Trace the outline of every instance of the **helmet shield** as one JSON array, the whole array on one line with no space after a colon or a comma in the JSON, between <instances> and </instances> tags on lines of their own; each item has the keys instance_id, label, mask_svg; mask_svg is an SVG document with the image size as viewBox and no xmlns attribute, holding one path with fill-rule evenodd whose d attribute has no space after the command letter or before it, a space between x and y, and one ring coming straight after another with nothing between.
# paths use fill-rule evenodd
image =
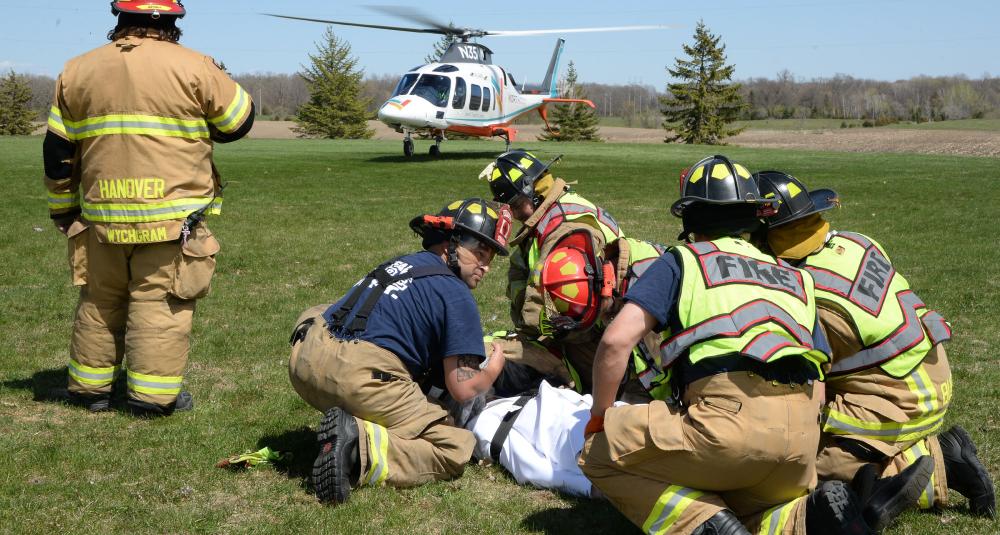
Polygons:
<instances>
[{"instance_id":1,"label":"helmet shield","mask_svg":"<svg viewBox=\"0 0 1000 535\"><path fill-rule=\"evenodd\" d=\"M426 239L430 233L439 233L442 239L453 237L460 240L471 236L491 246L502 256L506 256L510 253L506 247L512 225L512 218L510 210L506 205L500 205L478 198L453 201L437 214L427 214L416 217L409 222L412 230Z\"/></svg>"},{"instance_id":2,"label":"helmet shield","mask_svg":"<svg viewBox=\"0 0 1000 535\"><path fill-rule=\"evenodd\" d=\"M770 227L776 227L818 212L828 210L839 205L839 199L835 191L828 189L818 189L810 192L800 180L786 173L779 171L762 171L753 175L761 194L764 198L778 200L777 213L767 219Z\"/></svg>"},{"instance_id":3,"label":"helmet shield","mask_svg":"<svg viewBox=\"0 0 1000 535\"><path fill-rule=\"evenodd\" d=\"M185 15L186 11L180 0L141 0L137 1L112 1L111 4L112 13L116 16L120 13L126 13L146 15L156 18L164 15L182 17Z\"/></svg>"},{"instance_id":4,"label":"helmet shield","mask_svg":"<svg viewBox=\"0 0 1000 535\"><path fill-rule=\"evenodd\" d=\"M550 166L557 161L559 157L546 164L541 161L531 153L521 149L515 149L502 154L495 160L493 169L488 178L491 191L494 201L508 204L519 195L524 195L530 198L534 197L534 182L549 170Z\"/></svg>"},{"instance_id":5,"label":"helmet shield","mask_svg":"<svg viewBox=\"0 0 1000 535\"><path fill-rule=\"evenodd\" d=\"M733 204L775 204L772 200L762 198L756 184L747 168L721 155L716 155L703 159L692 166L681 176L680 191L681 198L674 202L670 212L677 217L681 217L685 209L695 203L701 203L718 205Z\"/></svg>"}]
</instances>

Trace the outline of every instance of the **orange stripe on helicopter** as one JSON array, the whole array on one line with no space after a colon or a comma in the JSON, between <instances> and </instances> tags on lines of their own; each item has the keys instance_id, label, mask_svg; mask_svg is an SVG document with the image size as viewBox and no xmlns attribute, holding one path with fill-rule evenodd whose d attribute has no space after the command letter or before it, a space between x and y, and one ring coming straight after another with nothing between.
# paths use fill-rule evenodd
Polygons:
<instances>
[{"instance_id":1,"label":"orange stripe on helicopter","mask_svg":"<svg viewBox=\"0 0 1000 535\"><path fill-rule=\"evenodd\" d=\"M408 105L411 101L411 99L407 99L402 101L398 101L394 99L391 99L385 103L392 106L398 110L401 110Z\"/></svg>"}]
</instances>

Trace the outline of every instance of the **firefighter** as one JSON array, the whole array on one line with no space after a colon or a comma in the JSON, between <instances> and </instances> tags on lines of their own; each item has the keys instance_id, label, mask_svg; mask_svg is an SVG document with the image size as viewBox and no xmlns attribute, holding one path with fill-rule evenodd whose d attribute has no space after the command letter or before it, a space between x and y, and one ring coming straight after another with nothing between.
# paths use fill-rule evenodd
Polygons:
<instances>
[{"instance_id":1,"label":"firefighter","mask_svg":"<svg viewBox=\"0 0 1000 535\"><path fill-rule=\"evenodd\" d=\"M109 410L112 386L126 360L128 408L138 415L166 415L193 407L193 399L182 387L196 300L208 294L220 244L201 220L207 214L218 214L222 203L220 178L212 160L214 142L232 142L244 136L252 126L255 108L249 95L210 58L177 44L182 32L175 23L186 14L184 6L175 0L157 2L127 1L110 2L118 24L108 33L110 43L69 61L57 80L43 148L44 165L50 215L58 229L67 235L73 285L80 287L68 364L68 399L94 411Z\"/></svg>"},{"instance_id":2,"label":"firefighter","mask_svg":"<svg viewBox=\"0 0 1000 535\"><path fill-rule=\"evenodd\" d=\"M667 250L665 246L631 238L619 239L608 248L609 259L600 258L590 247L590 240L580 233L572 233L560 241L543 263L540 279L544 306L543 317L557 341L565 334L593 329L597 338L621 308L623 296L653 262ZM634 347L619 398L628 401L671 400L671 391L666 376L660 369L658 356L654 353L659 347L659 338L651 332ZM593 345L577 351L597 350Z\"/></svg>"},{"instance_id":3,"label":"firefighter","mask_svg":"<svg viewBox=\"0 0 1000 535\"><path fill-rule=\"evenodd\" d=\"M995 517L995 499L992 478L977 456L977 450L967 432L957 425L939 434L953 393L949 362L942 343L951 337L950 327L939 314L928 308L894 267L883 247L871 238L856 232L832 231L820 213L840 204L836 193L828 189L809 190L796 178L781 171L765 171L754 175L764 196L780 201L778 212L769 219L766 244L776 255L813 274L820 318L830 340L833 361L826 382L827 394L817 468L820 478L849 480L867 463L877 463L877 473L885 477L896 474L926 454L935 460L926 470L934 472L918 501L920 509L945 505L949 487L967 497L973 515Z\"/></svg>"},{"instance_id":4,"label":"firefighter","mask_svg":"<svg viewBox=\"0 0 1000 535\"><path fill-rule=\"evenodd\" d=\"M487 179L495 201L510 205L513 217L523 224L510 243L517 248L511 256L507 289L514 331L495 333L486 339L502 349L510 360L530 366L545 375L555 376L567 383L573 383L580 392L589 392L590 370L599 335L591 330L563 333L558 340L545 319L540 277L543 262L562 239L575 232L582 233L590 243L590 248L603 256L606 247L613 244L624 236L613 216L569 188L564 180L553 175L550 168L560 157L545 164L531 153L520 148L502 154L479 175Z\"/></svg>"},{"instance_id":5,"label":"firefighter","mask_svg":"<svg viewBox=\"0 0 1000 535\"><path fill-rule=\"evenodd\" d=\"M747 534L740 521L759 533L867 533L858 498L844 482L827 482L811 493L807 492L815 482L815 452L819 441L817 383L828 359L826 338L818 327L811 277L763 253L745 239L762 225L761 216L773 210L772 202L762 199L747 168L722 156L713 156L698 162L683 175L680 198L671 206L672 214L681 218L687 243L658 258L626 294L625 304L603 335L594 364L594 402L580 463L585 474L627 518L648 533ZM647 405L611 406L632 349L649 330L665 333L659 356L682 398L679 407L655 400ZM874 505L898 499L921 483L910 478L898 478L871 496Z\"/></svg>"},{"instance_id":6,"label":"firefighter","mask_svg":"<svg viewBox=\"0 0 1000 535\"><path fill-rule=\"evenodd\" d=\"M313 466L313 481L320 502L338 504L348 499L352 486L385 484L402 488L459 477L471 457L475 441L470 431L447 424L447 411L427 400L445 391L457 402L462 403L486 392L504 367L504 356L496 350L486 359L478 308L470 290L476 288L488 271L495 254L505 255L511 216L507 208L477 198L451 203L435 215L418 216L409 225L422 239L423 251L394 258L378 266L336 303L312 308L301 315L294 334L289 369L292 385L302 398L324 414L318 433L320 452Z\"/></svg>"}]
</instances>

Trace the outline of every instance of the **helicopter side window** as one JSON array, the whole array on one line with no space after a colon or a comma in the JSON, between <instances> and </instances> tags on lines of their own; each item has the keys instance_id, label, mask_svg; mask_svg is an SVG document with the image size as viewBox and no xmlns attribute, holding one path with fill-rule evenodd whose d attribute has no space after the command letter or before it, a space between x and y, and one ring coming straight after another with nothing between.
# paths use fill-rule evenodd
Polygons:
<instances>
[{"instance_id":1,"label":"helicopter side window","mask_svg":"<svg viewBox=\"0 0 1000 535\"><path fill-rule=\"evenodd\" d=\"M492 100L491 95L491 89L484 87L483 90L483 94L482 111L489 111L490 109Z\"/></svg>"},{"instance_id":2,"label":"helicopter side window","mask_svg":"<svg viewBox=\"0 0 1000 535\"><path fill-rule=\"evenodd\" d=\"M469 106L469 110L478 111L481 105L482 101L482 91L479 85L471 84L471 94Z\"/></svg>"},{"instance_id":3,"label":"helicopter side window","mask_svg":"<svg viewBox=\"0 0 1000 535\"><path fill-rule=\"evenodd\" d=\"M394 91L392 96L395 96L408 93L413 86L417 79L419 75L415 73L410 73L405 75L401 78Z\"/></svg>"},{"instance_id":4,"label":"helicopter side window","mask_svg":"<svg viewBox=\"0 0 1000 535\"><path fill-rule=\"evenodd\" d=\"M446 76L423 74L414 86L411 94L421 97L437 107L446 107L448 103L448 98L450 94L451 82L451 78Z\"/></svg>"},{"instance_id":5,"label":"helicopter side window","mask_svg":"<svg viewBox=\"0 0 1000 535\"><path fill-rule=\"evenodd\" d=\"M464 79L460 77L456 77L456 82L454 95L452 101L452 107L455 109L460 109L464 108L466 101L466 83Z\"/></svg>"}]
</instances>

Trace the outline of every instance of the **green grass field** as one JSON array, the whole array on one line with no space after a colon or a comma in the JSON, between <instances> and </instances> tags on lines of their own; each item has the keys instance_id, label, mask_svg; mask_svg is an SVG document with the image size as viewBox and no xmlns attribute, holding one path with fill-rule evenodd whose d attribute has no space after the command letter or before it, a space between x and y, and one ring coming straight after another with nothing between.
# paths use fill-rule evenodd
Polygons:
<instances>
[{"instance_id":1,"label":"green grass field","mask_svg":"<svg viewBox=\"0 0 1000 535\"><path fill-rule=\"evenodd\" d=\"M347 504L333 509L316 504L307 476L316 451L314 430L320 415L298 398L287 379L288 336L295 317L308 306L334 300L379 260L419 248L419 240L406 228L409 218L463 196L487 196L487 185L475 178L494 155L480 142L448 142L440 159L426 157L426 143L418 143L418 156L404 161L397 141L246 141L218 148L217 161L228 185L223 216L208 221L223 245L212 295L200 302L186 383L196 400L196 410L155 421L136 420L119 412L95 414L47 400L50 389L63 385L76 292L69 282L64 239L47 220L41 164L41 137L0 139L0 172L6 191L0 207L0 473L0 531L7 533L590 533L629 533L634 531L611 506L518 486L498 468L471 466L462 479L406 490L360 488ZM881 242L922 298L952 322L956 336L949 348L955 383L954 404L947 421L967 427L995 478L1000 472L1000 333L1000 281L998 274L996 159L888 154L859 154L664 145L529 143L544 155L566 154L556 173L578 183L579 192L612 212L629 235L670 244L680 227L667 210L676 195L679 169L720 150L753 169L778 168L794 173L811 185L837 188L845 206L829 216L835 226L870 234ZM890 533L997 533L1000 524L968 517L962 497L952 494L958 504L939 513L906 513ZM287 466L235 473L213 467L220 458L265 446L296 454ZM506 263L500 260L477 295L487 329L506 327L507 305L502 293Z\"/></svg>"}]
</instances>

